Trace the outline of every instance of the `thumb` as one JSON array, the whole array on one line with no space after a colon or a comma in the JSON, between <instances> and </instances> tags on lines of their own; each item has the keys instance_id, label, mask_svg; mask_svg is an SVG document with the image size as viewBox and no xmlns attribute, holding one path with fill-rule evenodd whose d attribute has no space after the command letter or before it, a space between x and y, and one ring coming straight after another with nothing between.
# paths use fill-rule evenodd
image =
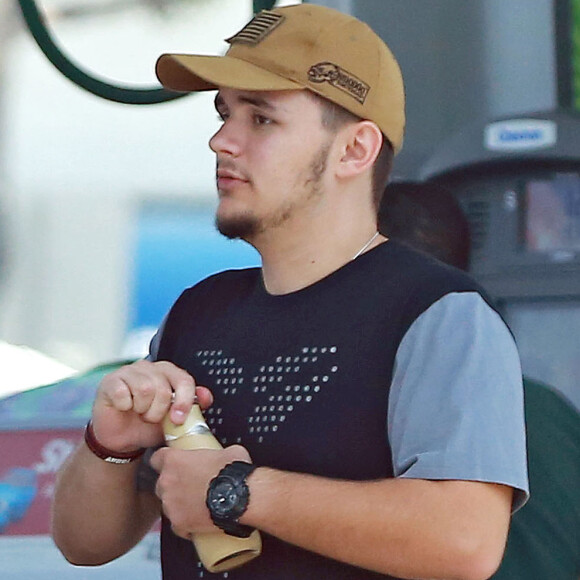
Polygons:
<instances>
[{"instance_id":1,"label":"thumb","mask_svg":"<svg viewBox=\"0 0 580 580\"><path fill-rule=\"evenodd\" d=\"M229 446L224 449L226 456L230 458L231 461L236 461L234 460L249 462L250 464L252 460L248 451L245 447L236 444Z\"/></svg>"},{"instance_id":2,"label":"thumb","mask_svg":"<svg viewBox=\"0 0 580 580\"><path fill-rule=\"evenodd\" d=\"M151 467L156 471L160 473L163 468L169 451L169 447L162 447L156 451L151 455L150 462Z\"/></svg>"}]
</instances>

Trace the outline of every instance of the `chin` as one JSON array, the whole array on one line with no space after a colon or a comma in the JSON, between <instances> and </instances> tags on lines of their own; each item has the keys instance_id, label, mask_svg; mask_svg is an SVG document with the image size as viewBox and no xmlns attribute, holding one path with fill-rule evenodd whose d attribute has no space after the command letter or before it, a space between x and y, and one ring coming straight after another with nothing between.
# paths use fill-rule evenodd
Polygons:
<instances>
[{"instance_id":1,"label":"chin","mask_svg":"<svg viewBox=\"0 0 580 580\"><path fill-rule=\"evenodd\" d=\"M260 229L259 224L255 217L249 214L234 214L224 215L224 212L217 212L215 222L216 228L221 234L230 239L242 239L247 240L253 237Z\"/></svg>"}]
</instances>

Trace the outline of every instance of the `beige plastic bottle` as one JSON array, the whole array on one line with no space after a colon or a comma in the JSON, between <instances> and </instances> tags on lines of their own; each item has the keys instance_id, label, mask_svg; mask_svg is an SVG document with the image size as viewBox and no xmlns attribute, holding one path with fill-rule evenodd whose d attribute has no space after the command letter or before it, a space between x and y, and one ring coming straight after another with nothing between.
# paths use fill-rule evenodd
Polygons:
<instances>
[{"instance_id":1,"label":"beige plastic bottle","mask_svg":"<svg viewBox=\"0 0 580 580\"><path fill-rule=\"evenodd\" d=\"M262 547L261 537L258 531L254 530L248 538L239 538L225 534L220 529L215 532L194 534L192 539L199 557L203 565L209 572L216 573L223 572L240 566L260 555ZM194 404L189 415L184 424L178 426L172 423L168 413L163 424L166 442L169 447L189 450L196 449L221 449L222 447L209 428L198 405Z\"/></svg>"}]
</instances>

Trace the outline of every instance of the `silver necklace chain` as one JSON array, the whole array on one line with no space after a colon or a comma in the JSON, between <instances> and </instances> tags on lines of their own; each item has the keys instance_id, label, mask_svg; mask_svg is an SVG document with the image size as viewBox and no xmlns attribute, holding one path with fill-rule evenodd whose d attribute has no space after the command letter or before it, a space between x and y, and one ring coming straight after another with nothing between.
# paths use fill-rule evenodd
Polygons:
<instances>
[{"instance_id":1,"label":"silver necklace chain","mask_svg":"<svg viewBox=\"0 0 580 580\"><path fill-rule=\"evenodd\" d=\"M351 261L356 259L366 250L367 250L374 241L378 236L380 231L376 231L373 235L362 247L354 256L351 260Z\"/></svg>"}]
</instances>

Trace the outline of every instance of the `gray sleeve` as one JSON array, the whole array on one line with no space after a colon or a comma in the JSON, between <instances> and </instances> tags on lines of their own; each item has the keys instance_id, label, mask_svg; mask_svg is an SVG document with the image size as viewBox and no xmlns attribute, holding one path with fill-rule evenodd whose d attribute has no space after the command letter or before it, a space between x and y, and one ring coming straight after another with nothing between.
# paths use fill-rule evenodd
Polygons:
<instances>
[{"instance_id":1,"label":"gray sleeve","mask_svg":"<svg viewBox=\"0 0 580 580\"><path fill-rule=\"evenodd\" d=\"M475 292L448 294L436 302L413 323L403 338L396 355L394 375L389 397L388 436L392 451L395 476L400 477L440 480L467 480L505 484L515 488L514 511L524 504L528 496L528 486L522 378L519 357L511 334L499 315Z\"/></svg>"}]
</instances>

